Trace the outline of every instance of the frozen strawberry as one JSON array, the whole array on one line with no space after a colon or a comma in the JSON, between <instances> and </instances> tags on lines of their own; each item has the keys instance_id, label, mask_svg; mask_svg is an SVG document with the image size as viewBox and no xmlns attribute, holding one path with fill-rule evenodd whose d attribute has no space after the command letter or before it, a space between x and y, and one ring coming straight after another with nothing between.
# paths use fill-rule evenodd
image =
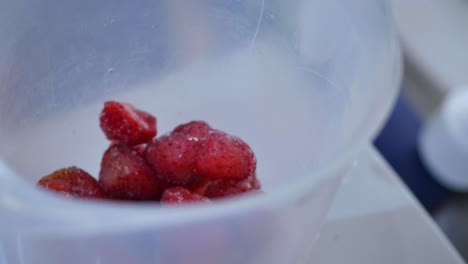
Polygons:
<instances>
[{"instance_id":1,"label":"frozen strawberry","mask_svg":"<svg viewBox=\"0 0 468 264\"><path fill-rule=\"evenodd\" d=\"M241 194L247 192L253 191L260 190L261 186L258 180L255 175L252 175L247 178L242 180L232 180L222 179L214 180L210 183L206 189L205 193L206 197L211 198L215 198L231 196Z\"/></svg>"},{"instance_id":2,"label":"frozen strawberry","mask_svg":"<svg viewBox=\"0 0 468 264\"><path fill-rule=\"evenodd\" d=\"M101 165L101 170L99 176L99 181L104 191L108 194L110 198L121 200L157 200L160 196L160 183L158 178L152 168L138 152L132 148L123 144L117 144L109 147L104 154Z\"/></svg>"},{"instance_id":3,"label":"frozen strawberry","mask_svg":"<svg viewBox=\"0 0 468 264\"><path fill-rule=\"evenodd\" d=\"M179 186L175 184L167 181L164 179L160 177L159 176L160 186L161 194L164 193L165 190L172 188Z\"/></svg>"},{"instance_id":4,"label":"frozen strawberry","mask_svg":"<svg viewBox=\"0 0 468 264\"><path fill-rule=\"evenodd\" d=\"M133 149L137 151L140 155L145 156L146 154L146 152L147 144L145 143L141 144L132 146ZM122 144L118 141L114 140L112 140L110 145L115 145Z\"/></svg>"},{"instance_id":5,"label":"frozen strawberry","mask_svg":"<svg viewBox=\"0 0 468 264\"><path fill-rule=\"evenodd\" d=\"M146 154L147 144L142 144L134 146L133 145L133 149L135 149L138 153L144 157Z\"/></svg>"},{"instance_id":6,"label":"frozen strawberry","mask_svg":"<svg viewBox=\"0 0 468 264\"><path fill-rule=\"evenodd\" d=\"M130 145L136 145L147 142L156 136L157 132L156 127L156 118L150 114L137 109L130 104L111 101L109 101L104 103L104 108L101 113L100 118L100 126L106 136L109 140L121 142Z\"/></svg>"},{"instance_id":7,"label":"frozen strawberry","mask_svg":"<svg viewBox=\"0 0 468 264\"><path fill-rule=\"evenodd\" d=\"M181 134L176 134L168 136L163 136L150 143L147 149L146 158L153 168L158 174L159 176L169 182L179 184L187 184L195 175L194 166L194 162L198 153L199 145L199 141Z\"/></svg>"},{"instance_id":8,"label":"frozen strawberry","mask_svg":"<svg viewBox=\"0 0 468 264\"><path fill-rule=\"evenodd\" d=\"M186 183L186 188L195 193L202 196L205 196L205 192L212 182L212 180L208 178L197 176L198 177L194 177L192 181L187 184Z\"/></svg>"},{"instance_id":9,"label":"frozen strawberry","mask_svg":"<svg viewBox=\"0 0 468 264\"><path fill-rule=\"evenodd\" d=\"M58 170L49 175L42 178L38 183L38 185L48 190L63 194L66 196L88 198L107 198L96 179L89 174L85 171L76 167L69 167L62 169Z\"/></svg>"},{"instance_id":10,"label":"frozen strawberry","mask_svg":"<svg viewBox=\"0 0 468 264\"><path fill-rule=\"evenodd\" d=\"M176 204L191 203L198 202L205 203L209 202L209 199L200 195L196 194L185 188L181 187L176 187L165 190L162 196L161 203L164 204Z\"/></svg>"},{"instance_id":11,"label":"frozen strawberry","mask_svg":"<svg viewBox=\"0 0 468 264\"><path fill-rule=\"evenodd\" d=\"M191 122L177 126L172 132L172 134L182 134L189 137L192 137L200 139L205 137L212 129L206 122L202 121L191 121Z\"/></svg>"},{"instance_id":12,"label":"frozen strawberry","mask_svg":"<svg viewBox=\"0 0 468 264\"><path fill-rule=\"evenodd\" d=\"M200 150L195 163L195 171L200 175L212 179L228 179L239 180L244 179L254 174L256 169L256 160L253 152L247 144L238 137L232 136L220 131L210 131L209 135L201 142Z\"/></svg>"}]
</instances>

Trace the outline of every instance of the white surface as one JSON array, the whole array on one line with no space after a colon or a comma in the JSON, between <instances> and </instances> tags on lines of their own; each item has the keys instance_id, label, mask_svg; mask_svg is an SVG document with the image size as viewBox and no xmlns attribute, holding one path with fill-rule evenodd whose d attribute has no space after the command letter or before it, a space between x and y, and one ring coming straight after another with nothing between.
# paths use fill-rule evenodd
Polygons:
<instances>
[{"instance_id":1,"label":"white surface","mask_svg":"<svg viewBox=\"0 0 468 264\"><path fill-rule=\"evenodd\" d=\"M466 172L468 171L468 143L465 138L468 133L468 86L463 89L459 89L449 94L445 101L429 121L422 135L420 145L420 150L424 163L433 173L436 178L446 187L456 191L468 191L468 176Z\"/></svg>"},{"instance_id":2,"label":"white surface","mask_svg":"<svg viewBox=\"0 0 468 264\"><path fill-rule=\"evenodd\" d=\"M317 245L314 249L310 263L333 264L353 263L360 264L412 264L416 263L429 264L460 264L464 262L427 214L408 192L394 173L377 153L372 149L363 154L349 179L342 186L332 208Z\"/></svg>"},{"instance_id":3,"label":"white surface","mask_svg":"<svg viewBox=\"0 0 468 264\"><path fill-rule=\"evenodd\" d=\"M395 15L406 54L410 61L416 65L429 80L435 83L437 87L443 90L451 89L462 84L468 84L468 1L464 0L392 0Z\"/></svg>"}]
</instances>

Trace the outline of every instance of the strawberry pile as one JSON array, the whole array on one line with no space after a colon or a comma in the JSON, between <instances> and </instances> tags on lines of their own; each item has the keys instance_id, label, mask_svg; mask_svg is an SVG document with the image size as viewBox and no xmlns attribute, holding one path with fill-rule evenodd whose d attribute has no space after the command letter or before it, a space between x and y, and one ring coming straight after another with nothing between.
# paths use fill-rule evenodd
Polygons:
<instances>
[{"instance_id":1,"label":"strawberry pile","mask_svg":"<svg viewBox=\"0 0 468 264\"><path fill-rule=\"evenodd\" d=\"M74 167L60 169L41 179L37 184L46 189L71 197L103 199L144 201L159 201L163 204L181 204L189 202L208 203L213 199L236 195L260 189L260 184L256 176L256 158L250 147L241 139L213 128L203 121L194 121L177 126L172 132L157 138L157 119L149 113L137 109L130 104L113 101L107 101L100 115L100 127L111 143L103 156L98 180L82 169Z\"/></svg>"}]
</instances>

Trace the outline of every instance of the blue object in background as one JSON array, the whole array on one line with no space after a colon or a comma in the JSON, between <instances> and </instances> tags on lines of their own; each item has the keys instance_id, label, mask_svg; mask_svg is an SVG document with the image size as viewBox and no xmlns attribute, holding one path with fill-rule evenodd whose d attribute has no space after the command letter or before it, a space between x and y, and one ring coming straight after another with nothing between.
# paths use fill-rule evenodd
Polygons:
<instances>
[{"instance_id":1,"label":"blue object in background","mask_svg":"<svg viewBox=\"0 0 468 264\"><path fill-rule=\"evenodd\" d=\"M400 95L393 112L386 125L376 140L375 145L377 148L395 170L424 207L429 211L436 209L446 201L452 193L437 183L426 169L420 159L418 152L418 138L420 134L421 124L420 119L402 95Z\"/></svg>"}]
</instances>

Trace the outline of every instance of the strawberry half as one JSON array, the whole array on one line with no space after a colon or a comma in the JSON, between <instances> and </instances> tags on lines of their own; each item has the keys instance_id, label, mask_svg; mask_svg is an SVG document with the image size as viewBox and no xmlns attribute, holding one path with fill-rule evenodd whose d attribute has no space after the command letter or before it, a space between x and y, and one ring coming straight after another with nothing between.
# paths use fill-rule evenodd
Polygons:
<instances>
[{"instance_id":1,"label":"strawberry half","mask_svg":"<svg viewBox=\"0 0 468 264\"><path fill-rule=\"evenodd\" d=\"M210 202L208 198L202 196L194 193L187 189L182 187L176 187L165 190L162 196L161 203L164 204L179 205L177 204L191 203L198 202L205 203Z\"/></svg>"},{"instance_id":2,"label":"strawberry half","mask_svg":"<svg viewBox=\"0 0 468 264\"><path fill-rule=\"evenodd\" d=\"M40 186L46 189L62 194L66 196L88 198L107 198L106 194L104 193L96 179L92 177L89 173L79 168L73 166L73 167L64 168L56 171L44 177L38 182L38 186Z\"/></svg>"},{"instance_id":3,"label":"strawberry half","mask_svg":"<svg viewBox=\"0 0 468 264\"><path fill-rule=\"evenodd\" d=\"M104 154L101 165L101 170L99 176L99 181L103 189L112 199L125 200L157 200L160 196L160 182L152 168L138 152L138 151L124 144L117 144L109 147Z\"/></svg>"},{"instance_id":4,"label":"strawberry half","mask_svg":"<svg viewBox=\"0 0 468 264\"><path fill-rule=\"evenodd\" d=\"M226 179L239 180L244 179L254 174L256 169L256 160L253 152L247 144L239 138L234 136L229 135L223 132L214 130L209 133L201 143L200 149L195 164L195 172L201 176L213 179Z\"/></svg>"},{"instance_id":5,"label":"strawberry half","mask_svg":"<svg viewBox=\"0 0 468 264\"><path fill-rule=\"evenodd\" d=\"M100 118L100 126L106 136L109 140L121 142L132 146L147 142L156 136L157 132L156 125L157 121L155 117L148 113L137 109L130 104L113 101L109 101L104 103L104 108L101 113Z\"/></svg>"}]
</instances>

